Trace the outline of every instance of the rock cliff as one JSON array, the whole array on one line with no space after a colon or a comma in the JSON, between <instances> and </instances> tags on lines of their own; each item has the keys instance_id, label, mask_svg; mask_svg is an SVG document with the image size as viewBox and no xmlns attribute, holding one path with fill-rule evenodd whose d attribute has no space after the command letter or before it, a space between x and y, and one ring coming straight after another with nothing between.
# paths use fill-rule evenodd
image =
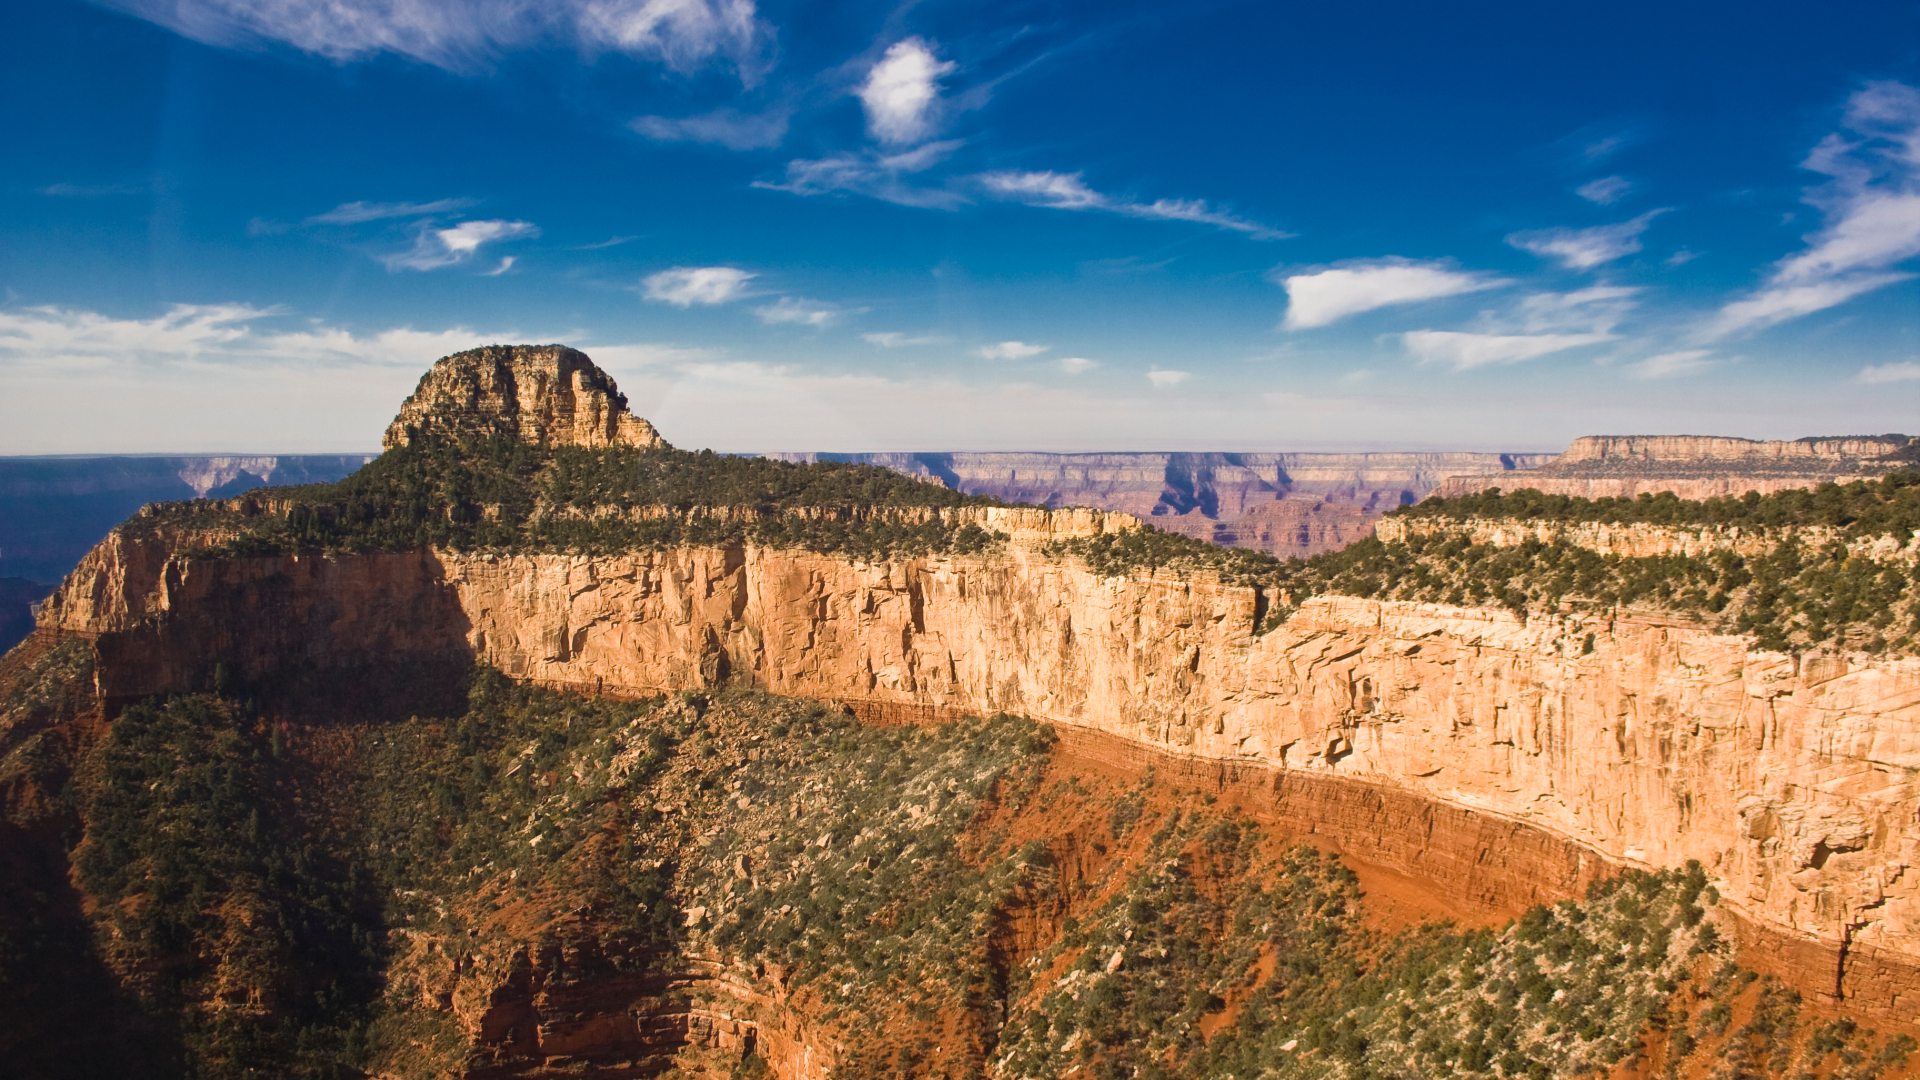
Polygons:
<instances>
[{"instance_id":1,"label":"rock cliff","mask_svg":"<svg viewBox=\"0 0 1920 1080\"><path fill-rule=\"evenodd\" d=\"M475 427L517 437L536 445L601 447L619 445L659 448L667 445L650 423L631 414L614 381L582 353L561 345L541 346L488 346L444 358L429 370L387 431L382 444L388 448L407 444L421 434L451 427Z\"/></svg>"},{"instance_id":2,"label":"rock cliff","mask_svg":"<svg viewBox=\"0 0 1920 1080\"><path fill-rule=\"evenodd\" d=\"M1579 438L1562 454L1519 477L1488 472L1449 477L1437 492L1447 497L1498 487L1532 487L1547 493L1591 498L1626 497L1669 491L1687 500L1741 495L1750 490L1766 494L1879 475L1892 466L1881 459L1905 450L1913 442L1907 435L1892 434L1768 441L1698 436L1591 436Z\"/></svg>"},{"instance_id":3,"label":"rock cliff","mask_svg":"<svg viewBox=\"0 0 1920 1080\"><path fill-rule=\"evenodd\" d=\"M101 546L42 611L42 625L96 640L101 695L122 700L201 685L214 663L260 682L302 673L421 672L479 657L517 678L610 693L735 683L892 710L903 718L1004 710L1106 732L1175 754L1370 785L1536 827L1616 864L1664 866L1699 858L1807 989L1836 992L1870 1016L1910 1017L1920 978L1920 662L1749 653L1749 641L1655 620L1574 616L1521 621L1503 611L1338 599L1311 600L1275 631L1254 634L1273 598L1198 575L1104 578L1017 540L1000 554L855 563L805 552L736 545L607 556L422 554L234 559L196 558L186 540L115 540Z\"/></svg>"}]
</instances>

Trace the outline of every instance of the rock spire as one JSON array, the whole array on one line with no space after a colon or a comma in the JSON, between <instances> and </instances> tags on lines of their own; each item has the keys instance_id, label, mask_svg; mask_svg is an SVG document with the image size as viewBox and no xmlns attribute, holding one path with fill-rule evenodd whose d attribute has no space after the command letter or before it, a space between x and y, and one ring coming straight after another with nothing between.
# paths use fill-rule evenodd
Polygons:
<instances>
[{"instance_id":1,"label":"rock spire","mask_svg":"<svg viewBox=\"0 0 1920 1080\"><path fill-rule=\"evenodd\" d=\"M440 358L424 376L386 432L382 445L388 449L409 444L413 439L434 432L489 432L513 436L543 446L631 446L666 449L669 445L648 421L632 415L615 382L584 353L561 345L490 345Z\"/></svg>"}]
</instances>

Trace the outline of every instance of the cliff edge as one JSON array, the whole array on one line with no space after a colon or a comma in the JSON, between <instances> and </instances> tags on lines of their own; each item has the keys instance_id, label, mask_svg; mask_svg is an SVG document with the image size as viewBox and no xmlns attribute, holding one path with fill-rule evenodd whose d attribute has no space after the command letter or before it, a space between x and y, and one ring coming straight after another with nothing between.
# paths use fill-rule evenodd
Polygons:
<instances>
[{"instance_id":1,"label":"cliff edge","mask_svg":"<svg viewBox=\"0 0 1920 1080\"><path fill-rule=\"evenodd\" d=\"M1893 459L1916 441L1903 433L1765 441L1713 436L1585 436L1574 441L1564 453L1537 468L1518 473L1479 473L1449 477L1436 494L1452 497L1499 487L1506 489L1533 488L1546 493L1590 498L1623 497L1670 491L1687 500L1740 496L1751 490L1764 494L1876 477L1902 465Z\"/></svg>"}]
</instances>

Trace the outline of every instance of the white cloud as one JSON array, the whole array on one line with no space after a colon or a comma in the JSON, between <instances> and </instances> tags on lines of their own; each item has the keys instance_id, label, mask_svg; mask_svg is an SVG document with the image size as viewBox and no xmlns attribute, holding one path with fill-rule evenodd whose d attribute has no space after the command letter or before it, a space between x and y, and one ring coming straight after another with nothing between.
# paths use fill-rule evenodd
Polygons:
<instances>
[{"instance_id":1,"label":"white cloud","mask_svg":"<svg viewBox=\"0 0 1920 1080\"><path fill-rule=\"evenodd\" d=\"M774 304L756 309L756 313L766 324L796 324L821 328L832 324L840 318L841 312L830 304L788 296L783 296Z\"/></svg>"},{"instance_id":2,"label":"white cloud","mask_svg":"<svg viewBox=\"0 0 1920 1080\"><path fill-rule=\"evenodd\" d=\"M1291 234L1211 208L1204 200L1161 199L1146 203L1118 198L1096 191L1085 184L1080 173L1000 171L982 174L974 178L988 193L997 198L1048 208L1067 210L1094 210L1147 219L1192 222L1244 233L1257 239L1281 239Z\"/></svg>"},{"instance_id":3,"label":"white cloud","mask_svg":"<svg viewBox=\"0 0 1920 1080\"><path fill-rule=\"evenodd\" d=\"M645 299L668 303L684 308L694 305L719 305L743 297L746 283L758 274L731 267L674 267L649 276L642 281Z\"/></svg>"},{"instance_id":4,"label":"white cloud","mask_svg":"<svg viewBox=\"0 0 1920 1080\"><path fill-rule=\"evenodd\" d=\"M1404 333L1402 338L1405 348L1422 363L1446 363L1457 372L1490 365L1517 363L1573 348L1616 340L1610 333L1545 334L1525 335L1472 333L1450 331L1421 330Z\"/></svg>"},{"instance_id":5,"label":"white cloud","mask_svg":"<svg viewBox=\"0 0 1920 1080\"><path fill-rule=\"evenodd\" d=\"M1176 370L1152 369L1145 375L1156 388L1165 388L1175 386L1191 378L1191 372Z\"/></svg>"},{"instance_id":6,"label":"white cloud","mask_svg":"<svg viewBox=\"0 0 1920 1080\"><path fill-rule=\"evenodd\" d=\"M955 62L938 60L929 43L918 37L910 37L892 45L870 70L867 78L857 91L865 109L869 133L880 142L905 146L928 138L938 117L939 79L957 69Z\"/></svg>"},{"instance_id":7,"label":"white cloud","mask_svg":"<svg viewBox=\"0 0 1920 1080\"><path fill-rule=\"evenodd\" d=\"M978 355L988 360L1010 360L1023 359L1047 351L1051 346L1035 345L1019 341L1010 340L982 347L977 350Z\"/></svg>"},{"instance_id":8,"label":"white cloud","mask_svg":"<svg viewBox=\"0 0 1920 1080\"><path fill-rule=\"evenodd\" d=\"M790 114L782 109L759 114L744 113L732 108L722 108L705 114L681 118L642 116L631 121L629 127L643 136L661 142L696 142L714 144L738 151L777 147L787 135Z\"/></svg>"},{"instance_id":9,"label":"white cloud","mask_svg":"<svg viewBox=\"0 0 1920 1080\"><path fill-rule=\"evenodd\" d=\"M1291 330L1326 326L1342 318L1370 310L1475 292L1510 284L1505 280L1474 272L1457 271L1442 263L1423 263L1397 258L1344 263L1322 271L1286 276L1280 283L1290 298L1284 326Z\"/></svg>"},{"instance_id":10,"label":"white cloud","mask_svg":"<svg viewBox=\"0 0 1920 1080\"><path fill-rule=\"evenodd\" d=\"M1643 290L1637 287L1607 286L1591 286L1564 293L1543 292L1528 295L1515 304L1508 322L1527 333L1538 333L1571 330L1605 333L1613 330L1637 304L1633 298Z\"/></svg>"},{"instance_id":11,"label":"white cloud","mask_svg":"<svg viewBox=\"0 0 1920 1080\"><path fill-rule=\"evenodd\" d=\"M1668 265L1677 267L1700 257L1700 253L1683 248L1676 251L1664 261Z\"/></svg>"},{"instance_id":12,"label":"white cloud","mask_svg":"<svg viewBox=\"0 0 1920 1080\"><path fill-rule=\"evenodd\" d=\"M588 53L611 50L658 61L677 71L690 72L718 55L731 60L746 83L757 78L771 33L750 0L275 0L105 0L111 6L157 23L194 40L225 47L247 47L274 40L342 63L389 51L457 72L484 70L504 51L567 39Z\"/></svg>"},{"instance_id":13,"label":"white cloud","mask_svg":"<svg viewBox=\"0 0 1920 1080\"><path fill-rule=\"evenodd\" d=\"M1692 349L1663 353L1650 357L1631 366L1628 370L1633 377L1643 379L1658 379L1695 374L1721 365L1724 361L1710 358L1712 354L1711 350Z\"/></svg>"},{"instance_id":14,"label":"white cloud","mask_svg":"<svg viewBox=\"0 0 1920 1080\"><path fill-rule=\"evenodd\" d=\"M1078 375L1100 366L1099 362L1083 357L1069 357L1058 360L1060 366L1067 374Z\"/></svg>"},{"instance_id":15,"label":"white cloud","mask_svg":"<svg viewBox=\"0 0 1920 1080\"><path fill-rule=\"evenodd\" d=\"M968 201L956 193L939 188L917 187L902 179L937 165L963 144L959 140L930 143L898 154L850 153L822 159L799 159L787 163L785 183L755 182L753 186L807 196L847 192L908 206L951 209Z\"/></svg>"},{"instance_id":16,"label":"white cloud","mask_svg":"<svg viewBox=\"0 0 1920 1080\"><path fill-rule=\"evenodd\" d=\"M1626 222L1580 229L1556 228L1516 232L1504 238L1509 245L1540 256L1555 259L1569 269L1585 270L1641 250L1643 246L1639 238L1655 217L1672 209L1662 208L1648 212Z\"/></svg>"},{"instance_id":17,"label":"white cloud","mask_svg":"<svg viewBox=\"0 0 1920 1080\"><path fill-rule=\"evenodd\" d=\"M517 261L515 256L505 256L494 270L486 272L481 276L499 276L507 272L514 264Z\"/></svg>"},{"instance_id":18,"label":"white cloud","mask_svg":"<svg viewBox=\"0 0 1920 1080\"><path fill-rule=\"evenodd\" d=\"M473 206L477 200L466 198L448 198L421 203L382 203L359 201L342 204L325 213L308 218L308 224L355 224L384 219L424 217L459 211Z\"/></svg>"},{"instance_id":19,"label":"white cloud","mask_svg":"<svg viewBox=\"0 0 1920 1080\"><path fill-rule=\"evenodd\" d=\"M429 270L468 261L484 244L540 236L540 230L530 222L498 220L463 221L448 228L421 227L417 230L414 246L407 251L385 257L383 261L390 271L402 269Z\"/></svg>"},{"instance_id":20,"label":"white cloud","mask_svg":"<svg viewBox=\"0 0 1920 1080\"><path fill-rule=\"evenodd\" d=\"M1832 179L1806 192L1804 201L1825 213L1826 227L1803 238L1810 246L1777 262L1763 287L1747 297L1726 304L1700 335L1709 340L1744 331L1756 330L1846 302L1854 297L1915 276L1891 268L1920 254L1920 91L1897 82L1875 82L1851 96L1842 125L1857 138L1852 141L1835 132L1821 141L1801 166Z\"/></svg>"},{"instance_id":21,"label":"white cloud","mask_svg":"<svg viewBox=\"0 0 1920 1080\"><path fill-rule=\"evenodd\" d=\"M895 348L913 346L920 346L946 343L949 339L936 336L910 336L900 332L876 332L861 335L865 341L883 348Z\"/></svg>"},{"instance_id":22,"label":"white cloud","mask_svg":"<svg viewBox=\"0 0 1920 1080\"><path fill-rule=\"evenodd\" d=\"M1576 194L1589 201L1599 205L1610 205L1618 201L1631 191L1633 186L1632 182L1618 175L1595 179L1576 188Z\"/></svg>"},{"instance_id":23,"label":"white cloud","mask_svg":"<svg viewBox=\"0 0 1920 1080\"><path fill-rule=\"evenodd\" d=\"M314 321L299 329L274 329L285 313L241 304L176 305L154 318L117 318L95 312L52 307L0 310L0 367L10 393L0 396L0 453L215 452L345 452L377 448L385 424L426 367L440 356L491 342L517 340L518 334L487 334L460 327L434 332L402 327L365 335ZM76 414L69 403L85 399L89 408Z\"/></svg>"},{"instance_id":24,"label":"white cloud","mask_svg":"<svg viewBox=\"0 0 1920 1080\"><path fill-rule=\"evenodd\" d=\"M1878 365L1870 365L1862 368L1855 380L1863 384L1876 385L1920 380L1920 364L1912 361L1905 361Z\"/></svg>"}]
</instances>

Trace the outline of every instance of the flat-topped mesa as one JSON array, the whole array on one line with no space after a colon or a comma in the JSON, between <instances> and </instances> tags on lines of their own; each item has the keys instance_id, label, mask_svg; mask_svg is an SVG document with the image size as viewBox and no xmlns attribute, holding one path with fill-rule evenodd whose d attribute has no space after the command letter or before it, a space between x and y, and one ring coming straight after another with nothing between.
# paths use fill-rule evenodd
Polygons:
<instances>
[{"instance_id":1,"label":"flat-topped mesa","mask_svg":"<svg viewBox=\"0 0 1920 1080\"><path fill-rule=\"evenodd\" d=\"M441 358L424 376L386 432L382 445L390 450L429 433L490 433L512 436L541 446L560 446L669 448L650 422L632 415L615 382L584 353L561 345L491 345Z\"/></svg>"},{"instance_id":2,"label":"flat-topped mesa","mask_svg":"<svg viewBox=\"0 0 1920 1080\"><path fill-rule=\"evenodd\" d=\"M1767 467L1849 469L1861 462L1899 451L1911 441L1905 434L1858 436L1817 437L1786 441L1764 441L1730 437L1688 436L1591 436L1578 438L1547 469L1586 463L1685 464L1720 462Z\"/></svg>"},{"instance_id":3,"label":"flat-topped mesa","mask_svg":"<svg viewBox=\"0 0 1920 1080\"><path fill-rule=\"evenodd\" d=\"M1910 463L1917 441L1902 434L1802 438L1788 441L1763 441L1732 437L1623 435L1581 437L1554 460L1532 470L1450 476L1436 493L1449 498L1497 487L1509 490L1532 487L1545 493L1593 498L1634 496L1666 491L1688 500L1741 496L1750 490L1766 494L1878 476Z\"/></svg>"}]
</instances>

